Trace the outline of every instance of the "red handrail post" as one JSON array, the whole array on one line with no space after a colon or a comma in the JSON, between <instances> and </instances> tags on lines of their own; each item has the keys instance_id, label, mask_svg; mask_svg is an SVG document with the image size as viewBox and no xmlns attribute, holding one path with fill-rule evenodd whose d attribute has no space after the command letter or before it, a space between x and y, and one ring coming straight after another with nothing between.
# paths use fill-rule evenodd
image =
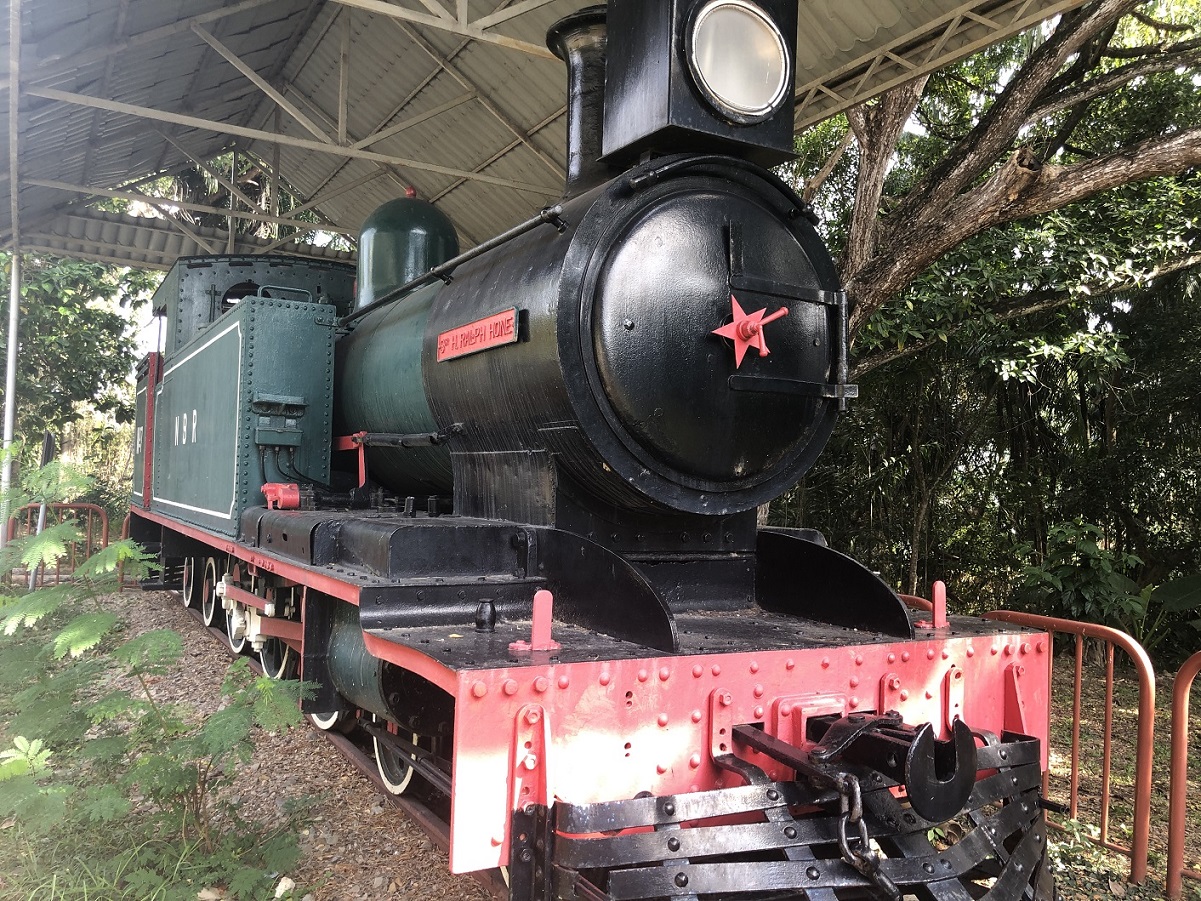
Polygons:
<instances>
[{"instance_id":1,"label":"red handrail post","mask_svg":"<svg viewBox=\"0 0 1201 901\"><path fill-rule=\"evenodd\" d=\"M1147 875L1154 740L1155 700L1155 683L1153 666L1144 648L1128 634L1105 626L1016 611L999 610L984 614L986 618L1051 632L1077 635L1077 657L1079 666L1080 649L1079 641L1088 636L1122 648L1134 664L1139 680L1139 708L1136 753L1135 800L1132 836L1130 882L1141 885ZM1115 850L1124 850L1107 841L1105 846Z\"/></svg>"},{"instance_id":2,"label":"red handrail post","mask_svg":"<svg viewBox=\"0 0 1201 901\"><path fill-rule=\"evenodd\" d=\"M1190 691L1195 678L1201 670L1201 650L1187 660L1175 677L1172 702L1168 856L1166 885L1168 897L1174 900L1180 898L1182 889L1184 846L1186 826L1186 810Z\"/></svg>"}]
</instances>

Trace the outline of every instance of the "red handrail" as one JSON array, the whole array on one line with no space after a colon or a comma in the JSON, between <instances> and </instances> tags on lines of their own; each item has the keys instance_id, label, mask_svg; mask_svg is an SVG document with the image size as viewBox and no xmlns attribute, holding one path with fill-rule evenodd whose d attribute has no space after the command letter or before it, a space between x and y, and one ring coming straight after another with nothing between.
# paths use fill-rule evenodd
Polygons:
<instances>
[{"instance_id":1,"label":"red handrail","mask_svg":"<svg viewBox=\"0 0 1201 901\"><path fill-rule=\"evenodd\" d=\"M79 514L87 514L83 519L85 532L82 542L85 559L97 550L107 547L109 540L109 525L107 513L101 506L89 503L52 503L46 505L47 512L54 512L56 523L63 523L67 513L74 514L76 519L80 518ZM18 527L23 522L26 534L34 534L36 530L36 515L41 508L41 504L27 504L12 513L6 525L6 537L9 542L17 537ZM77 546L81 542L72 542L67 551L65 570L62 557L55 562L54 577L56 583L74 571L77 564ZM100 524L100 537L97 545L94 524L98 519Z\"/></svg>"},{"instance_id":2,"label":"red handrail","mask_svg":"<svg viewBox=\"0 0 1201 901\"><path fill-rule=\"evenodd\" d=\"M1181 894L1183 876L1201 880L1201 873L1185 869L1183 862L1186 825L1186 810L1190 691L1196 677L1201 670L1201 650L1187 660L1175 677L1172 702L1168 856L1166 885L1169 899L1178 899Z\"/></svg>"},{"instance_id":3,"label":"red handrail","mask_svg":"<svg viewBox=\"0 0 1201 901\"><path fill-rule=\"evenodd\" d=\"M985 614L986 618L1045 631L1077 635L1075 670L1072 764L1069 813L1074 818L1076 814L1079 771L1080 696L1082 680L1083 638L1094 638L1107 644L1107 670L1105 727L1103 761L1101 816L1099 845L1129 855L1131 861L1130 882L1140 884L1146 879L1152 779L1155 702L1155 682L1152 664L1142 645L1125 633L1105 626L1016 611L995 611ZM1133 662L1139 678L1139 713L1135 764L1136 770L1132 846L1128 848L1109 840L1108 829L1111 712L1113 699L1113 646L1121 647Z\"/></svg>"}]
</instances>

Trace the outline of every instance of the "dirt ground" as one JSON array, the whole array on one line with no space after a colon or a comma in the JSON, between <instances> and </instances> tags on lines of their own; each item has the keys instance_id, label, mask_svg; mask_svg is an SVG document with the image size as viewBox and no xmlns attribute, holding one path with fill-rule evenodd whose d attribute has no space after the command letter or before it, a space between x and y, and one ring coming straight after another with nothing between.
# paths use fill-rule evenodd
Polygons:
<instances>
[{"instance_id":1,"label":"dirt ground","mask_svg":"<svg viewBox=\"0 0 1201 901\"><path fill-rule=\"evenodd\" d=\"M310 826L299 836L304 857L294 872L283 874L297 883L296 897L317 901L362 901L391 898L427 901L487 901L490 897L471 876L451 876L446 855L337 751L319 732L307 725L281 734L258 733L255 759L237 775L233 796L245 814L271 823L291 804L311 800ZM219 689L230 659L171 594L131 591L117 597L135 632L164 628L177 630L185 641L180 673L160 678L153 689L166 700L184 703L203 715L218 709Z\"/></svg>"}]
</instances>

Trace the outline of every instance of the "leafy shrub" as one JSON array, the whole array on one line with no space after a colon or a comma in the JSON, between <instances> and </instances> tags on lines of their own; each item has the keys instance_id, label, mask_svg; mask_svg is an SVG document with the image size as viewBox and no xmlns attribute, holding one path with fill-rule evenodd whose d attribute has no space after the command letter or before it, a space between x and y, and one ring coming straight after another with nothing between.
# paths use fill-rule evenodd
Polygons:
<instances>
[{"instance_id":1,"label":"leafy shrub","mask_svg":"<svg viewBox=\"0 0 1201 901\"><path fill-rule=\"evenodd\" d=\"M1041 560L1034 560L1023 568L1023 579L1014 600L1017 607L1046 615L1106 625L1129 633L1160 665L1174 663L1195 649L1201 626L1201 576L1190 576L1140 588L1132 577L1143 563L1136 555L1117 553L1104 545L1102 531L1094 525L1078 520L1053 526L1048 533L1047 552ZM1022 550L1028 560L1034 556L1029 545Z\"/></svg>"},{"instance_id":2,"label":"leafy shrub","mask_svg":"<svg viewBox=\"0 0 1201 901\"><path fill-rule=\"evenodd\" d=\"M270 895L269 876L294 865L299 856L293 823L286 818L273 829L245 821L228 796L238 765L252 758L254 729L280 730L299 722L298 684L255 676L244 659L232 664L223 683L224 706L201 722L186 709L156 697L152 684L182 655L181 637L167 629L127 638L123 621L100 598L116 588L117 570L145 576L149 559L133 542L119 541L91 557L75 571L75 581L19 595L13 585L0 589L0 819L10 826L0 831L0 852L7 864L3 883L27 897L74 898L195 899L199 887L220 884L236 899ZM0 549L0 571L54 561L75 536L73 524L65 523Z\"/></svg>"}]
</instances>

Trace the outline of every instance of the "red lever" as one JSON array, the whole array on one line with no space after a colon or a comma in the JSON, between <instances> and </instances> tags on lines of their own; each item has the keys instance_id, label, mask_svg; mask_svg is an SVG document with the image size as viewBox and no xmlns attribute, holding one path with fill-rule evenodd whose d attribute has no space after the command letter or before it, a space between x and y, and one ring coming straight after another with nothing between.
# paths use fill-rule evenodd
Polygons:
<instances>
[{"instance_id":1,"label":"red lever","mask_svg":"<svg viewBox=\"0 0 1201 901\"><path fill-rule=\"evenodd\" d=\"M765 316L766 308L747 314L733 295L731 295L733 321L711 332L734 341L736 368L740 367L747 350L753 346L760 357L765 357L770 353L763 334L763 326L788 314L788 307L782 307L770 315Z\"/></svg>"}]
</instances>

